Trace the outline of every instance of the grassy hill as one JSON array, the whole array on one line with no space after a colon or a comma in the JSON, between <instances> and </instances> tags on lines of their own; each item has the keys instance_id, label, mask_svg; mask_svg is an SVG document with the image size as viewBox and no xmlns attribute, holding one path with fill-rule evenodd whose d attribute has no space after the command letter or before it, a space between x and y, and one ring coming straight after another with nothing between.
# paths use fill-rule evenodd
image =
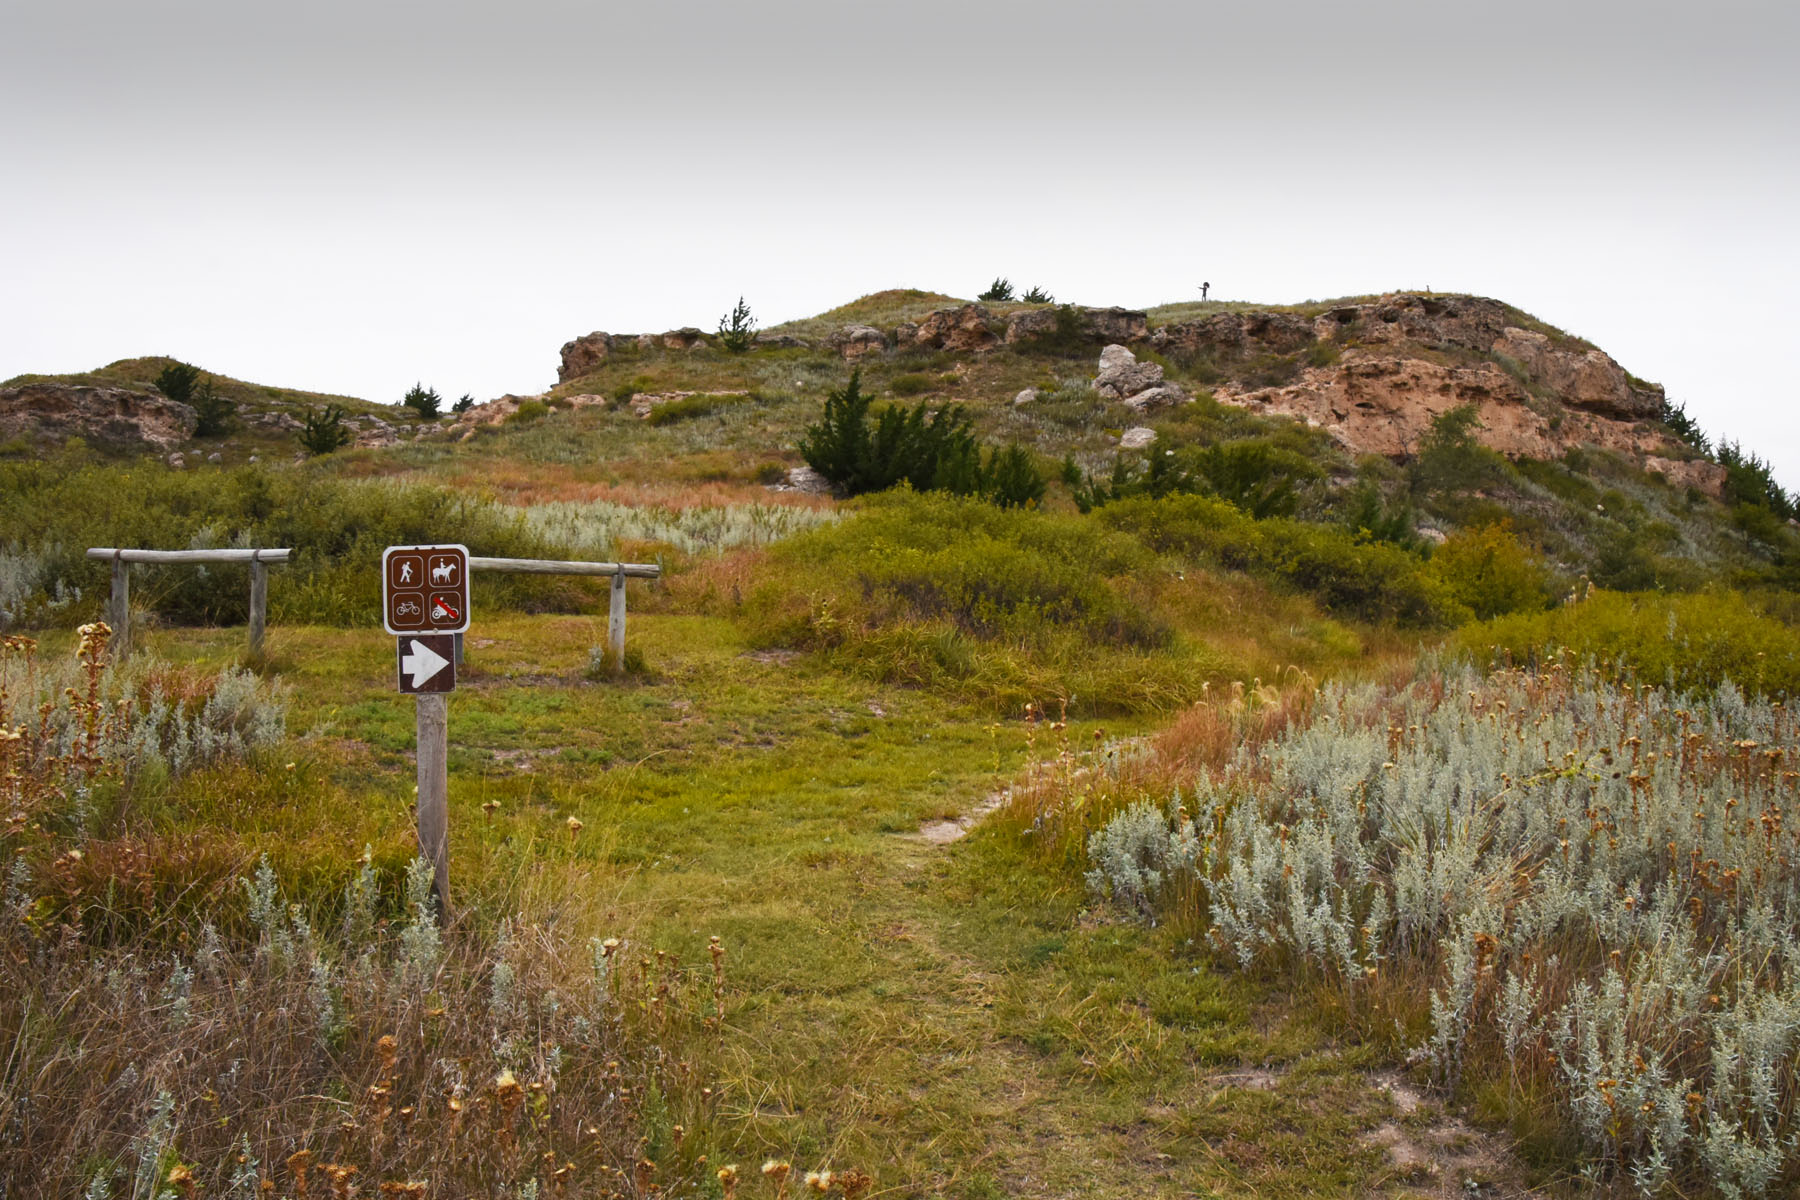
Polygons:
<instances>
[{"instance_id":1,"label":"grassy hill","mask_svg":"<svg viewBox=\"0 0 1800 1200\"><path fill-rule=\"evenodd\" d=\"M245 429L189 470L84 450L0 457L0 851L8 865L0 918L0 1192L74 1198L173 1195L688 1196L1777 1195L1796 1185L1793 951L1800 929L1793 697L1800 693L1799 545L1776 492L1744 464L1723 499L1672 484L1621 449L1511 459L1450 436L1403 459L1353 454L1321 428L1223 400L1241 372L1312 379L1309 348L1199 358L1139 347L1195 400L1139 415L1093 392L1098 344L1002 344L981 353L889 345L851 365L823 341L846 323L899 326L960 301L893 290L781 329L812 344L742 353L618 346L590 373L402 441L299 460ZM454 540L483 555L661 562L661 580L631 582L625 675L601 655L607 590L580 580L481 575L450 720L452 920L440 930L414 859L414 706L394 692L392 641L380 631L377 562L384 546ZM940 489L844 497L778 489L853 369L880 405L964 406L983 452L1017 444L1048 482L1041 503L1010 507ZM244 662L242 569L135 568L133 659L112 662L99 618L106 574L80 552L93 545L292 545L294 561L271 572L268 657ZM394 410L219 380L250 414L334 401L391 420ZM1262 308L1178 305L1149 312L1151 329ZM1466 347L1403 344L1422 361L1505 368ZM130 360L83 379L140 386L165 360ZM1157 441L1124 451L1121 432L1142 423ZM1354 301L1288 308L1309 321Z\"/></svg>"}]
</instances>

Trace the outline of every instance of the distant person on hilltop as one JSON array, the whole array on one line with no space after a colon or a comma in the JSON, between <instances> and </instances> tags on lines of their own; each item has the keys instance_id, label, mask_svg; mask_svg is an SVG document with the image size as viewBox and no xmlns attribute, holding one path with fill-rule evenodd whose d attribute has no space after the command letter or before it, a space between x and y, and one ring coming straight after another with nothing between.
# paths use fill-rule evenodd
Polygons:
<instances>
[{"instance_id":1,"label":"distant person on hilltop","mask_svg":"<svg viewBox=\"0 0 1800 1200\"><path fill-rule=\"evenodd\" d=\"M1210 282L1203 282L1201 286L1202 296L1203 303L1207 298L1210 287Z\"/></svg>"}]
</instances>

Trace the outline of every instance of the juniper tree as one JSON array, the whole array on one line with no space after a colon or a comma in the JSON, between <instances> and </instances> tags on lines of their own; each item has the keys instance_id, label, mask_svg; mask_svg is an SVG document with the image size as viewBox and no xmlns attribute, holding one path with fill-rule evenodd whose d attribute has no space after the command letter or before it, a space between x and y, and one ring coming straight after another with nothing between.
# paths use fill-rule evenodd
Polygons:
<instances>
[{"instance_id":1,"label":"juniper tree","mask_svg":"<svg viewBox=\"0 0 1800 1200\"><path fill-rule=\"evenodd\" d=\"M349 443L352 437L350 432L343 424L344 413L340 405L328 404L322 414L309 405L304 414L304 423L297 436L301 446L309 454L315 456L328 454Z\"/></svg>"},{"instance_id":2,"label":"juniper tree","mask_svg":"<svg viewBox=\"0 0 1800 1200\"><path fill-rule=\"evenodd\" d=\"M408 391L402 401L402 405L415 411L421 419L436 420L441 414L441 396L433 389L429 389L416 382L413 388Z\"/></svg>"},{"instance_id":3,"label":"juniper tree","mask_svg":"<svg viewBox=\"0 0 1800 1200\"><path fill-rule=\"evenodd\" d=\"M717 333L721 345L730 353L745 353L753 347L756 331L756 322L741 295L736 306L720 320Z\"/></svg>"}]
</instances>

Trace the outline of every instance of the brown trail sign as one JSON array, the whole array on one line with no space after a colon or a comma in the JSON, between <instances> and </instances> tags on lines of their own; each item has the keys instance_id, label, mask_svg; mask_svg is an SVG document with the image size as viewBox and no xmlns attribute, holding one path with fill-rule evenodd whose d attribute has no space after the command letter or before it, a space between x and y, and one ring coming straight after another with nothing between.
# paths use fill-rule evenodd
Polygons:
<instances>
[{"instance_id":1,"label":"brown trail sign","mask_svg":"<svg viewBox=\"0 0 1800 1200\"><path fill-rule=\"evenodd\" d=\"M624 672L625 584L628 577L655 579L662 573L659 565L609 562L579 562L501 558L471 558L464 546L453 545L391 546L382 555L384 627L397 638L396 660L400 693L415 695L417 710L417 822L421 852L434 867L434 892L441 921L449 921L447 774L448 694L454 690L461 636L469 627L469 571L475 569L536 574L606 576L611 578L608 637L616 674Z\"/></svg>"},{"instance_id":2,"label":"brown trail sign","mask_svg":"<svg viewBox=\"0 0 1800 1200\"><path fill-rule=\"evenodd\" d=\"M469 606L469 554L463 545L440 545L389 547L383 554L383 595L384 627L397 637L412 633L456 634L467 631Z\"/></svg>"},{"instance_id":3,"label":"brown trail sign","mask_svg":"<svg viewBox=\"0 0 1800 1200\"><path fill-rule=\"evenodd\" d=\"M448 693L455 689L456 637L469 628L469 555L465 546L450 544L388 547L382 559L384 627L397 638L396 653L399 691L416 696L417 776L417 822L422 854L433 864L433 889L441 921L449 922L449 892L447 781L447 731Z\"/></svg>"},{"instance_id":4,"label":"brown trail sign","mask_svg":"<svg viewBox=\"0 0 1800 1200\"><path fill-rule=\"evenodd\" d=\"M403 694L449 693L456 688L454 635L446 634L427 635L408 635L397 638L397 654L399 691Z\"/></svg>"}]
</instances>

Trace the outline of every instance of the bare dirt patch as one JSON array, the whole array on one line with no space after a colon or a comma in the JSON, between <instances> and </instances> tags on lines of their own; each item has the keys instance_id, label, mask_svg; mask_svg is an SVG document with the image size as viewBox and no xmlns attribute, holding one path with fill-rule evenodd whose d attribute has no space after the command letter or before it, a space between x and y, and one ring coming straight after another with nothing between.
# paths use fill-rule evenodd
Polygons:
<instances>
[{"instance_id":1,"label":"bare dirt patch","mask_svg":"<svg viewBox=\"0 0 1800 1200\"><path fill-rule=\"evenodd\" d=\"M775 648L771 649L747 652L744 657L765 665L786 667L802 656L800 651L789 649Z\"/></svg>"},{"instance_id":2,"label":"bare dirt patch","mask_svg":"<svg viewBox=\"0 0 1800 1200\"><path fill-rule=\"evenodd\" d=\"M1384 1149L1393 1182L1401 1186L1400 1195L1442 1197L1491 1197L1497 1200L1537 1200L1542 1194L1523 1185L1518 1164L1502 1140L1442 1111L1397 1072L1381 1072L1369 1077L1372 1087L1387 1094L1399 1119L1386 1121L1362 1136L1366 1144Z\"/></svg>"},{"instance_id":3,"label":"bare dirt patch","mask_svg":"<svg viewBox=\"0 0 1800 1200\"><path fill-rule=\"evenodd\" d=\"M961 839L981 820L1002 806L1009 797L1009 792L1003 789L987 796L969 812L953 819L936 820L923 825L914 833L898 835L936 845L945 845Z\"/></svg>"}]
</instances>

